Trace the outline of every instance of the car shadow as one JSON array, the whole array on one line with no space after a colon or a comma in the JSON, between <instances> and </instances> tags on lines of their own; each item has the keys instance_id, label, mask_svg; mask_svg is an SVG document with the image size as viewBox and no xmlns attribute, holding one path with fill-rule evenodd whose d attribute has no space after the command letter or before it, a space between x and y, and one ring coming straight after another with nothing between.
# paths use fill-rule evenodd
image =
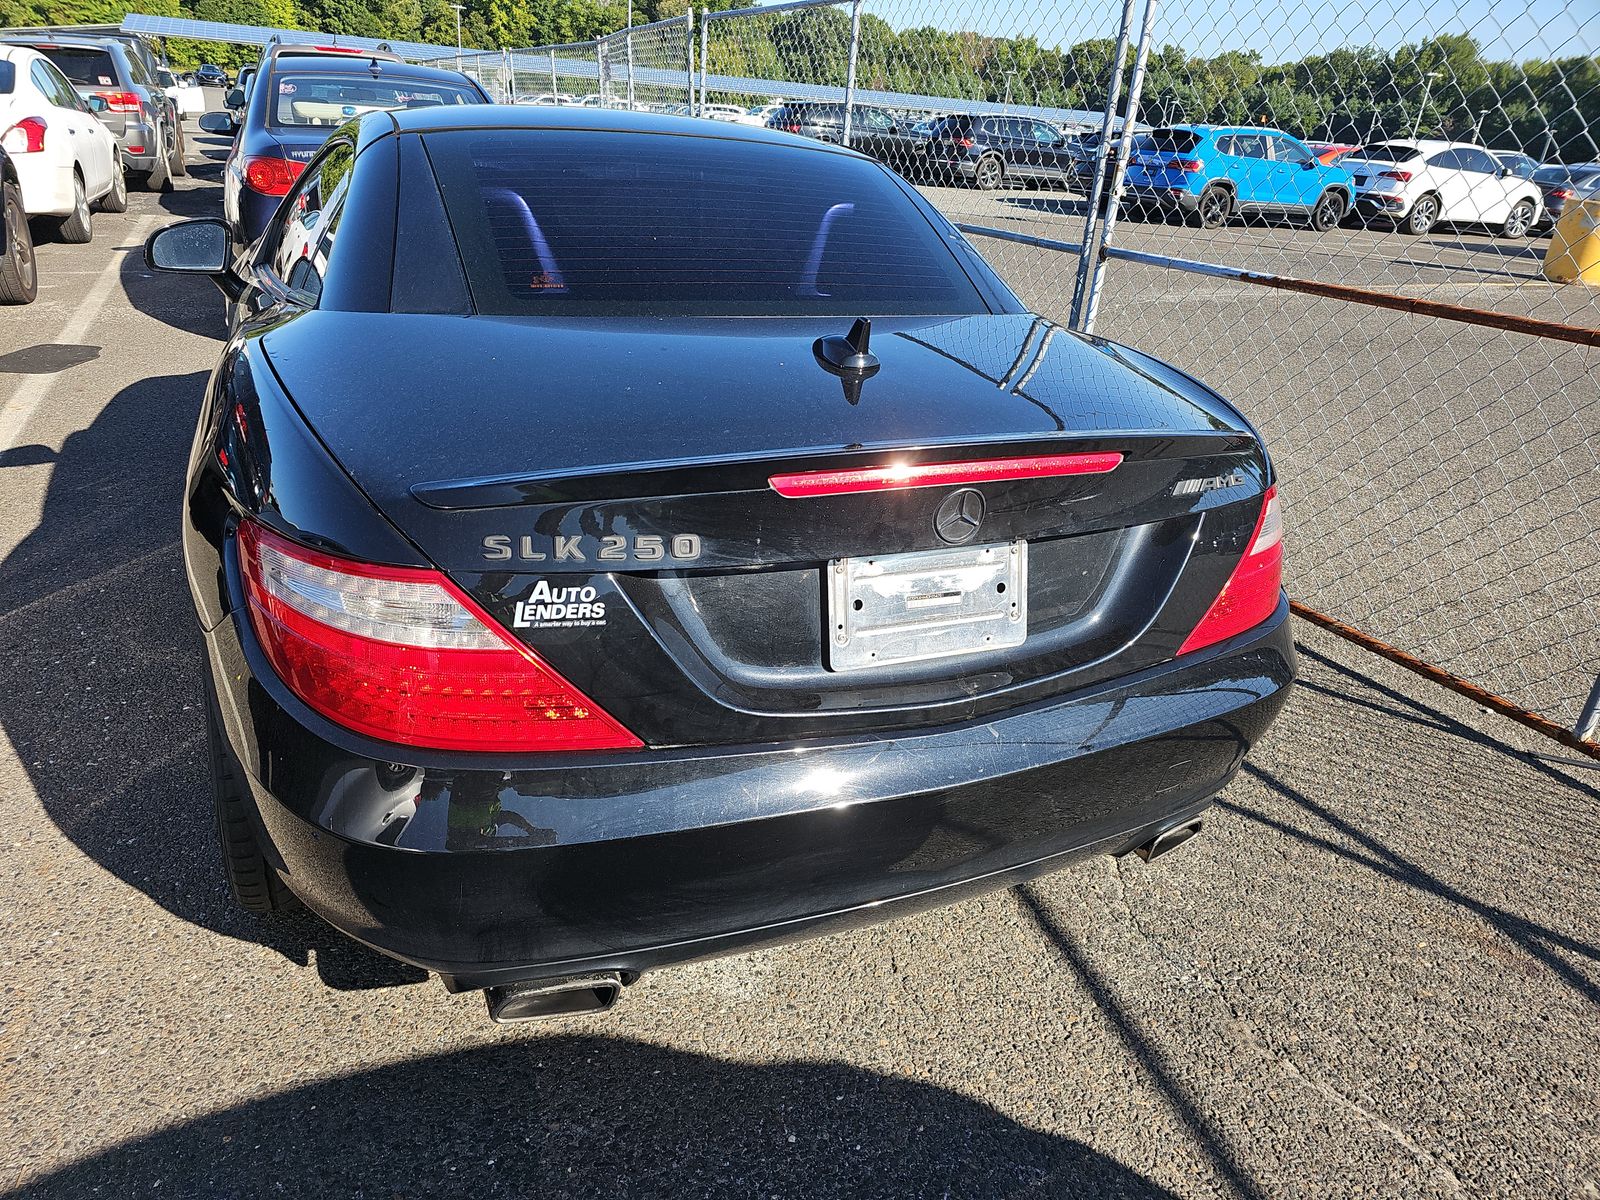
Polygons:
<instances>
[{"instance_id":1,"label":"car shadow","mask_svg":"<svg viewBox=\"0 0 1600 1200\"><path fill-rule=\"evenodd\" d=\"M120 273L122 289L129 303L142 314L171 327L222 342L227 334L226 303L221 291L207 278L154 272L148 269L140 247L125 256ZM221 215L214 188L181 188L158 196L160 207L171 215L171 222L191 217ZM193 415L187 418L185 437L193 430ZM181 475L183 459L173 468Z\"/></svg>"},{"instance_id":2,"label":"car shadow","mask_svg":"<svg viewBox=\"0 0 1600 1200\"><path fill-rule=\"evenodd\" d=\"M980 1102L940 1088L836 1063L796 1062L754 1067L637 1042L586 1036L555 1036L433 1056L302 1086L159 1131L22 1184L36 1199L141 1192L159 1181L160 1195L175 1197L255 1194L403 1196L469 1195L600 1196L1014 1197L1028 1195L1127 1200L1164 1200L1173 1194L1076 1140L1027 1128Z\"/></svg>"},{"instance_id":3,"label":"car shadow","mask_svg":"<svg viewBox=\"0 0 1600 1200\"><path fill-rule=\"evenodd\" d=\"M113 396L90 426L71 434L54 456L43 446L22 446L0 466L54 461L41 514L33 531L0 562L0 657L12 682L0 690L0 724L46 813L67 838L100 866L177 917L218 933L271 947L302 966L313 962L326 983L340 989L379 987L421 981L425 974L383 958L306 917L258 919L239 911L226 891L212 827L202 719L201 647L177 541L184 464L207 374L199 372L142 379ZM156 281L130 280L134 298Z\"/></svg>"}]
</instances>

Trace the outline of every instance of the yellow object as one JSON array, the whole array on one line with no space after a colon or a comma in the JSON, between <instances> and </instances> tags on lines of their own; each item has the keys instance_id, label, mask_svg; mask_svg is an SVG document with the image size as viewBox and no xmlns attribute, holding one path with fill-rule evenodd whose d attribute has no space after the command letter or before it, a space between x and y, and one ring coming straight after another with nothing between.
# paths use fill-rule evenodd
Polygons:
<instances>
[{"instance_id":1,"label":"yellow object","mask_svg":"<svg viewBox=\"0 0 1600 1200\"><path fill-rule=\"evenodd\" d=\"M1561 283L1580 282L1600 288L1600 194L1575 202L1569 201L1555 227L1543 262L1543 275L1549 280Z\"/></svg>"}]
</instances>

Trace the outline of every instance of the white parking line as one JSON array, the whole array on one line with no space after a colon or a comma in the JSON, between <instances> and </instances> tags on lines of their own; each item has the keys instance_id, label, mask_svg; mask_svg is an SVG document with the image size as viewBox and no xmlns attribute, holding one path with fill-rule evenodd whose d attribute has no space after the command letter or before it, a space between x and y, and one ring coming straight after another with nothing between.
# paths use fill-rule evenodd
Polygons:
<instances>
[{"instance_id":1,"label":"white parking line","mask_svg":"<svg viewBox=\"0 0 1600 1200\"><path fill-rule=\"evenodd\" d=\"M142 247L146 229L156 220L152 215L137 220L131 231L131 245L114 250L81 305L51 341L55 344L74 344L79 342L97 318L118 282L122 262L131 249ZM7 401L0 402L0 454L17 445L29 420L52 389L60 375L32 375L23 380Z\"/></svg>"}]
</instances>

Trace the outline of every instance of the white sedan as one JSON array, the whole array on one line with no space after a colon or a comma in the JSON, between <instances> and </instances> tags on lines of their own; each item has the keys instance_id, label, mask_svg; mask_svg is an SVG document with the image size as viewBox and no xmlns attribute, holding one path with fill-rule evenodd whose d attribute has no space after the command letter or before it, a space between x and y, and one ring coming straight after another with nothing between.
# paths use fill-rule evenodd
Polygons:
<instances>
[{"instance_id":1,"label":"white sedan","mask_svg":"<svg viewBox=\"0 0 1600 1200\"><path fill-rule=\"evenodd\" d=\"M1357 210L1364 216L1388 219L1406 234L1423 235L1440 222L1475 224L1497 228L1505 237L1524 238L1538 223L1544 206L1541 187L1499 162L1488 150L1476 144L1433 140L1392 140L1359 149L1338 164L1354 176Z\"/></svg>"},{"instance_id":2,"label":"white sedan","mask_svg":"<svg viewBox=\"0 0 1600 1200\"><path fill-rule=\"evenodd\" d=\"M744 108L734 105L715 103L709 103L697 106L697 115L703 118L747 125L765 126L765 119L752 114Z\"/></svg>"},{"instance_id":3,"label":"white sedan","mask_svg":"<svg viewBox=\"0 0 1600 1200\"><path fill-rule=\"evenodd\" d=\"M120 154L115 140L92 109L97 97L84 100L49 59L31 48L0 44L0 141L16 168L23 206L29 218L55 218L57 236L67 243L88 243L92 238L91 204L112 212L126 211L127 195Z\"/></svg>"}]
</instances>

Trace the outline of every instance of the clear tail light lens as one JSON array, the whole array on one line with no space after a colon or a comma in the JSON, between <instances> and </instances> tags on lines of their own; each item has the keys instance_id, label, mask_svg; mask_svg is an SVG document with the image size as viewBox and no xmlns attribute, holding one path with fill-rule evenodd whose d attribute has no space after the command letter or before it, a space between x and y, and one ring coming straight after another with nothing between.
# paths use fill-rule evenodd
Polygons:
<instances>
[{"instance_id":1,"label":"clear tail light lens","mask_svg":"<svg viewBox=\"0 0 1600 1200\"><path fill-rule=\"evenodd\" d=\"M1203 618L1178 651L1180 655L1211 645L1252 628L1268 619L1277 608L1282 584L1282 520L1274 484L1267 492L1247 550L1224 587Z\"/></svg>"},{"instance_id":2,"label":"clear tail light lens","mask_svg":"<svg viewBox=\"0 0 1600 1200\"><path fill-rule=\"evenodd\" d=\"M46 124L41 117L28 117L14 124L0 139L0 145L10 154L36 153L44 151Z\"/></svg>"},{"instance_id":3,"label":"clear tail light lens","mask_svg":"<svg viewBox=\"0 0 1600 1200\"><path fill-rule=\"evenodd\" d=\"M288 192L303 169L305 163L274 156L259 156L245 158L243 171L245 184L258 193L269 196L283 196Z\"/></svg>"},{"instance_id":4,"label":"clear tail light lens","mask_svg":"<svg viewBox=\"0 0 1600 1200\"><path fill-rule=\"evenodd\" d=\"M298 698L330 720L367 736L417 747L490 752L559 751L639 748L643 743L527 648L516 642L439 571L362 564L312 551L246 520L239 527L238 545L251 625L274 671Z\"/></svg>"}]
</instances>

